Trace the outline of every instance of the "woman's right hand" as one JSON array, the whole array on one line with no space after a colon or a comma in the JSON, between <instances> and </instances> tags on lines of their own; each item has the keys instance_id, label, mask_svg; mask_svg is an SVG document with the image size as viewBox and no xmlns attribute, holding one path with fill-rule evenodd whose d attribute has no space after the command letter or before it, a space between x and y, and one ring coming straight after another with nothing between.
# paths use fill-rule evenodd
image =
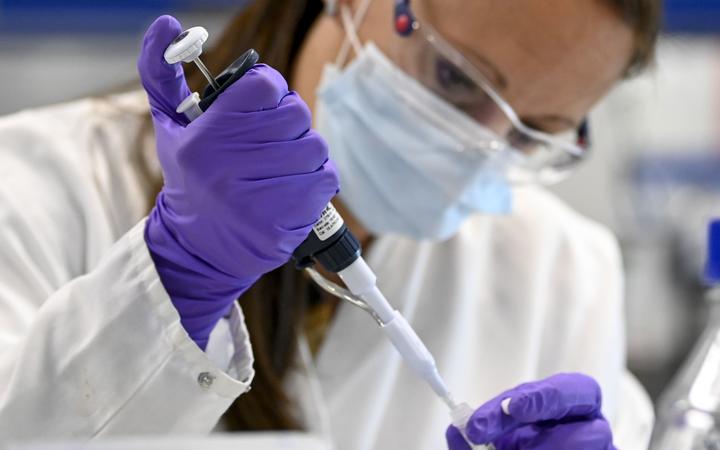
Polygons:
<instances>
[{"instance_id":1,"label":"woman's right hand","mask_svg":"<svg viewBox=\"0 0 720 450\"><path fill-rule=\"evenodd\" d=\"M203 348L211 330L236 298L263 274L284 264L307 236L326 205L338 191L338 179L325 142L311 127L311 113L296 93L288 91L287 83L277 71L265 65L257 65L225 91L202 116L190 123L174 110L190 93L180 64L168 65L163 58L164 49L183 31L178 21L169 16L161 16L147 31L138 64L141 81L148 95L156 136L157 148L165 183L147 223L145 237L162 282L179 312L183 324L193 339Z\"/></svg>"}]
</instances>

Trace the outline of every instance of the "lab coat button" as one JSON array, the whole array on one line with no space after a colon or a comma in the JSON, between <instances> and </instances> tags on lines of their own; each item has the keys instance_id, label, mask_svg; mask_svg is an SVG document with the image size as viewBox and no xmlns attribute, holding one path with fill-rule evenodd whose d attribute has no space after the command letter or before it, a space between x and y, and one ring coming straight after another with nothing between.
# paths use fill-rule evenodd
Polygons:
<instances>
[{"instance_id":1,"label":"lab coat button","mask_svg":"<svg viewBox=\"0 0 720 450\"><path fill-rule=\"evenodd\" d=\"M215 379L215 376L208 372L204 372L200 373L197 380L199 385L204 389L209 389L212 385Z\"/></svg>"}]
</instances>

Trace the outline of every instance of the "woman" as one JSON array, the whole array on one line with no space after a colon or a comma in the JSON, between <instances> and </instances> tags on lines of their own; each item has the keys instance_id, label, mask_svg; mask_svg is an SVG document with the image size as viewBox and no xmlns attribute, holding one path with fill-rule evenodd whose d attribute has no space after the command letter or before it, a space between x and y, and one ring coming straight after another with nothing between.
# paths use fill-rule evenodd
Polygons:
<instances>
[{"instance_id":1,"label":"woman","mask_svg":"<svg viewBox=\"0 0 720 450\"><path fill-rule=\"evenodd\" d=\"M279 270L337 189L337 175L322 138L309 128L310 113L277 72L265 66L256 67L191 125L174 110L188 92L181 68L161 63L162 51L182 28L167 16L156 21L148 31L138 65L146 92L84 101L11 115L0 122L3 177L0 291L3 348L0 367L7 382L0 392L0 435L3 439L208 431L219 421L222 430L303 430L331 438L336 448L442 448L447 416L443 406L407 371L372 322L358 311L325 297L288 264ZM553 177L582 156L574 143L526 129L525 125L554 135L580 128L588 110L617 80L649 63L656 33L658 6L651 0L478 2L428 0L414 3L377 0L346 5L342 16L322 16L319 2L256 1L234 20L207 61L216 74L249 46L258 49L265 63L278 69L313 108L320 133L327 139L341 179L341 212L363 244L383 291L426 340L455 394L478 405L512 385L564 371L582 371L596 378L605 393L604 412L616 426L615 443L624 450L645 446L651 420L645 398L624 373L621 272L616 243L605 230L581 217L540 187L510 185L515 176ZM471 439L505 448L610 448L612 441L595 383L580 375L563 375L505 393L479 408L468 430ZM516 151L550 147L560 155L532 168L518 151L491 152L509 140ZM497 90L526 125L512 122L489 92ZM459 157L446 150L481 142L488 147ZM452 427L447 438L452 449L465 446ZM518 399L505 416L499 403L508 397ZM147 97L156 134L147 125ZM189 79L196 91L202 86L196 74ZM355 54L343 50L346 35ZM242 311L232 305L239 294Z\"/></svg>"}]
</instances>

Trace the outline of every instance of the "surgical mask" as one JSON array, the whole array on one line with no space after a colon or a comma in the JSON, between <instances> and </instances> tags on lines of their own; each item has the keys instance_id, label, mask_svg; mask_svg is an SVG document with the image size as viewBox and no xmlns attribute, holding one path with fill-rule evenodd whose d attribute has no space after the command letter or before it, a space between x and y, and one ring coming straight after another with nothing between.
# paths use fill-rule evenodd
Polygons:
<instances>
[{"instance_id":1,"label":"surgical mask","mask_svg":"<svg viewBox=\"0 0 720 450\"><path fill-rule=\"evenodd\" d=\"M504 173L506 151L500 147L490 131L438 97L396 66L372 43L368 43L346 69L340 70L337 65L327 65L319 88L316 121L317 129L326 139L341 176L341 199L371 232L378 234L389 233L407 235L417 239L443 240L455 234L466 219L476 213L505 214L511 210L511 190Z\"/></svg>"}]
</instances>

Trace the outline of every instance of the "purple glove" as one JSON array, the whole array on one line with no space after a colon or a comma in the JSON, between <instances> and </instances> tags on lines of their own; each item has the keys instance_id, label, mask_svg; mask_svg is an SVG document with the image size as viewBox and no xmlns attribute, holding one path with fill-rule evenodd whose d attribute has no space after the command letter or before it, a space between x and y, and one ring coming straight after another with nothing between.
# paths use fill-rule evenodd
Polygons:
<instances>
[{"instance_id":1,"label":"purple glove","mask_svg":"<svg viewBox=\"0 0 720 450\"><path fill-rule=\"evenodd\" d=\"M601 414L601 389L594 379L582 374L559 374L538 382L524 384L504 393L477 409L468 422L466 430L469 440L475 444L493 444L497 450L615 450L610 426ZM470 448L456 427L450 426L446 434L449 450L465 450ZM509 414L503 412L501 402L510 397Z\"/></svg>"},{"instance_id":2,"label":"purple glove","mask_svg":"<svg viewBox=\"0 0 720 450\"><path fill-rule=\"evenodd\" d=\"M168 65L163 58L164 49L183 31L178 21L170 16L162 16L153 23L146 33L138 64L141 81L148 95L165 184L147 221L145 239L162 282L179 314L183 325L191 337L201 348L205 347L210 332L238 296L264 274L284 264L307 236L326 205L338 191L338 180L334 166L328 159L327 145L311 127L311 112L296 93L288 91L287 83L276 70L259 64L225 91L203 115L190 124L174 110L190 93L180 64Z\"/></svg>"}]
</instances>

